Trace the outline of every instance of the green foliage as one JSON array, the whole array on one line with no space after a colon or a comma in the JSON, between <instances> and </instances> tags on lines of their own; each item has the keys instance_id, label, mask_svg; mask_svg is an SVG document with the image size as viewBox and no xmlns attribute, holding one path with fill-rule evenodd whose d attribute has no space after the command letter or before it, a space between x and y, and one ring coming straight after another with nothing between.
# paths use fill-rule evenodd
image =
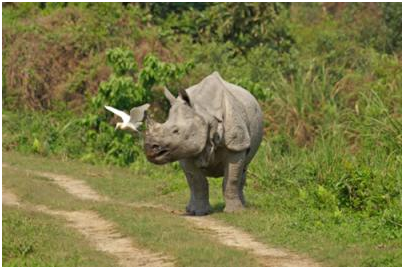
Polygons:
<instances>
[{"instance_id":1,"label":"green foliage","mask_svg":"<svg viewBox=\"0 0 404 269\"><path fill-rule=\"evenodd\" d=\"M152 90L154 86L159 86L166 85L171 82L179 79L188 73L193 66L192 63L181 64L167 63L160 61L155 55L147 55L143 61L143 67L138 73L133 54L130 50L119 48L107 50L107 58L108 64L112 67L113 72L108 81L101 82L99 90L96 96L92 98L91 107L96 110L102 108L106 104L117 108L130 110L133 106L138 106L152 100Z\"/></svg>"},{"instance_id":2,"label":"green foliage","mask_svg":"<svg viewBox=\"0 0 404 269\"><path fill-rule=\"evenodd\" d=\"M230 41L236 45L240 50L244 51L256 46L267 46L275 50L284 52L289 51L294 39L290 36L287 24L283 17L287 15L288 4L282 3L226 3L212 6L209 15L210 24L207 30L217 40L221 42L226 41Z\"/></svg>"},{"instance_id":3,"label":"green foliage","mask_svg":"<svg viewBox=\"0 0 404 269\"><path fill-rule=\"evenodd\" d=\"M138 77L139 84L146 89L151 89L155 85L166 85L173 81L178 80L187 74L194 66L193 62L188 62L184 64L165 63L161 61L156 57L152 55L145 56L143 63L143 68L139 74Z\"/></svg>"},{"instance_id":4,"label":"green foliage","mask_svg":"<svg viewBox=\"0 0 404 269\"><path fill-rule=\"evenodd\" d=\"M387 43L387 52L401 52L402 42L402 3L384 2L386 3L378 3L382 8L383 17L388 28L388 32L387 34L388 38Z\"/></svg>"},{"instance_id":5,"label":"green foliage","mask_svg":"<svg viewBox=\"0 0 404 269\"><path fill-rule=\"evenodd\" d=\"M265 88L258 83L255 83L250 80L244 79L235 79L231 82L242 87L249 90L256 98L260 100L265 101L269 100L271 97L271 93L269 88Z\"/></svg>"},{"instance_id":6,"label":"green foliage","mask_svg":"<svg viewBox=\"0 0 404 269\"><path fill-rule=\"evenodd\" d=\"M166 63L161 61L156 57L152 55L146 56L143 62L143 67L138 73L133 53L130 50L121 48L116 48L107 51L107 61L113 72L108 80L100 83L99 91L91 100L89 109L90 113L81 121L83 127L87 130L85 136L86 152L81 159L90 162L95 162L102 160L107 163L123 166L133 163L139 156L142 150L141 143L138 139L134 141L132 136L126 132L119 131L115 131L113 125L108 123L113 115L109 111L105 111L104 106L107 105L123 110L129 110L134 107L152 101L152 87L160 85L164 85L185 75L193 65L189 63L185 64Z\"/></svg>"},{"instance_id":7,"label":"green foliage","mask_svg":"<svg viewBox=\"0 0 404 269\"><path fill-rule=\"evenodd\" d=\"M231 42L236 46L239 51L244 52L256 46L266 46L282 52L289 51L294 41L290 34L286 20L289 4L281 3L217 3L208 6L204 6L203 12L193 8L179 13L173 14L166 20L161 22L164 29L162 32L163 36L169 36L173 33L178 34L185 34L191 36L195 42L200 42L212 41L219 42Z\"/></svg>"},{"instance_id":8,"label":"green foliage","mask_svg":"<svg viewBox=\"0 0 404 269\"><path fill-rule=\"evenodd\" d=\"M318 186L318 187L315 193L316 197L318 201L317 205L323 206L328 209L334 209L332 210L338 209L337 204L337 200L335 196L328 190L322 186Z\"/></svg>"},{"instance_id":9,"label":"green foliage","mask_svg":"<svg viewBox=\"0 0 404 269\"><path fill-rule=\"evenodd\" d=\"M121 76L125 74L130 74L134 73L137 69L136 63L134 57L133 52L129 50L120 48L115 48L117 49L111 49L107 51L107 62L110 67L112 67L113 71L117 76Z\"/></svg>"},{"instance_id":10,"label":"green foliage","mask_svg":"<svg viewBox=\"0 0 404 269\"><path fill-rule=\"evenodd\" d=\"M212 5L212 3L194 2L174 2L156 3L150 2L148 3L141 3L142 7L148 10L148 11L152 16L154 21L158 23L159 22L163 22L170 15L181 13L191 10L197 10L201 11L207 8Z\"/></svg>"}]
</instances>

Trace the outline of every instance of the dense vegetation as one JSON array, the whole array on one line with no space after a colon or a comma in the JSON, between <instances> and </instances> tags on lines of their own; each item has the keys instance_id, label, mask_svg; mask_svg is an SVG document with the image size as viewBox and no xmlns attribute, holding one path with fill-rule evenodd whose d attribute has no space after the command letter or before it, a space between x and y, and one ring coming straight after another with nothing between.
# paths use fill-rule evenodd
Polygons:
<instances>
[{"instance_id":1,"label":"dense vegetation","mask_svg":"<svg viewBox=\"0 0 404 269\"><path fill-rule=\"evenodd\" d=\"M169 108L161 93L163 84L173 91L189 87L217 69L226 80L245 87L257 97L265 113L266 137L252 166L249 177L250 204L264 211L276 196L280 207L296 217L296 229L324 228L358 222L363 226L349 229L366 229L366 236L380 238L380 244L391 241L401 245L401 180L402 149L401 92L401 3L329 3L325 4L229 3L112 4L72 3L19 3L3 5L3 70L3 150L79 159L87 162L129 166L135 170L145 163L141 148L141 137L114 130L112 116L102 108L105 103L125 110L148 101L152 104L153 116L162 119ZM391 255L382 260L370 259L363 261L363 265L401 265L401 256Z\"/></svg>"}]
</instances>

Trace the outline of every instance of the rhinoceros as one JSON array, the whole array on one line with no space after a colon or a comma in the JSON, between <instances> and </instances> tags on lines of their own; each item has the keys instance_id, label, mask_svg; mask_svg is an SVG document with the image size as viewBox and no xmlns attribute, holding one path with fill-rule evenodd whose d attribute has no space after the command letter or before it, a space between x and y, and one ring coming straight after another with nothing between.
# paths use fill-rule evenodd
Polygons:
<instances>
[{"instance_id":1,"label":"rhinoceros","mask_svg":"<svg viewBox=\"0 0 404 269\"><path fill-rule=\"evenodd\" d=\"M157 123L147 117L144 144L144 148L147 159L154 164L163 164L178 161L185 174L190 190L190 199L186 209L187 213L193 215L204 215L211 212L211 207L209 201L209 188L207 177L224 177L222 187L225 203L225 212L233 212L244 208L245 202L243 191L246 180L246 174L247 168L257 151L263 136L263 118L261 109L257 101L248 91L221 78L218 72L215 72L205 78L198 84L180 92L178 97L174 97L166 88L164 92L171 105L167 121L163 123Z\"/></svg>"}]
</instances>

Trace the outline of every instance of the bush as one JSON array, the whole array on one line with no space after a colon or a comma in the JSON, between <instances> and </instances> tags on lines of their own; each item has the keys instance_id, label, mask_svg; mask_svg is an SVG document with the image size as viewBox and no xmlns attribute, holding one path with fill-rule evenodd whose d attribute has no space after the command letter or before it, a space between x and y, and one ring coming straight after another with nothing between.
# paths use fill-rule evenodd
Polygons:
<instances>
[{"instance_id":1,"label":"bush","mask_svg":"<svg viewBox=\"0 0 404 269\"><path fill-rule=\"evenodd\" d=\"M195 42L201 42L212 41L220 43L228 42L232 42L239 52L245 52L254 47L261 46L267 46L275 50L286 52L290 49L294 41L289 32L288 26L285 19L287 18L289 4L281 3L218 3L203 7L203 11L191 8L176 15L172 14L168 19L164 21L163 27L164 36L168 36L172 33L177 34L183 34L191 36Z\"/></svg>"},{"instance_id":2,"label":"bush","mask_svg":"<svg viewBox=\"0 0 404 269\"><path fill-rule=\"evenodd\" d=\"M133 141L132 135L122 131L115 131L113 125L108 123L114 115L105 110L103 106L108 105L123 110L129 110L134 107L152 101L152 90L154 86L164 85L185 75L192 67L192 63L182 64L175 64L162 62L156 57L152 55L146 56L143 62L143 67L139 72L136 65L132 51L122 48L116 48L107 51L107 62L113 71L108 81L101 83L98 93L92 98L88 109L89 113L82 121L82 126L87 130L85 135L86 153L82 159L88 161L93 161L102 160L107 163L123 166L129 165L135 161L141 151L141 144L139 140Z\"/></svg>"}]
</instances>

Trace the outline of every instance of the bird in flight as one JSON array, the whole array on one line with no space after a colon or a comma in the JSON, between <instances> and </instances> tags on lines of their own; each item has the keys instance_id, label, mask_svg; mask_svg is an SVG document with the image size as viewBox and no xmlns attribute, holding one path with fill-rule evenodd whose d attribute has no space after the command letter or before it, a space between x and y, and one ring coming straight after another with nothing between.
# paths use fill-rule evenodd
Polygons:
<instances>
[{"instance_id":1,"label":"bird in flight","mask_svg":"<svg viewBox=\"0 0 404 269\"><path fill-rule=\"evenodd\" d=\"M139 132L138 128L140 127L142 123L145 118L146 112L150 105L148 104L144 104L144 105L137 107L132 108L130 111L130 115L129 115L122 111L117 109L110 106L105 106L105 108L116 115L118 115L122 120L122 122L117 122L115 130L119 129L124 130L129 130L129 129L134 131Z\"/></svg>"}]
</instances>

